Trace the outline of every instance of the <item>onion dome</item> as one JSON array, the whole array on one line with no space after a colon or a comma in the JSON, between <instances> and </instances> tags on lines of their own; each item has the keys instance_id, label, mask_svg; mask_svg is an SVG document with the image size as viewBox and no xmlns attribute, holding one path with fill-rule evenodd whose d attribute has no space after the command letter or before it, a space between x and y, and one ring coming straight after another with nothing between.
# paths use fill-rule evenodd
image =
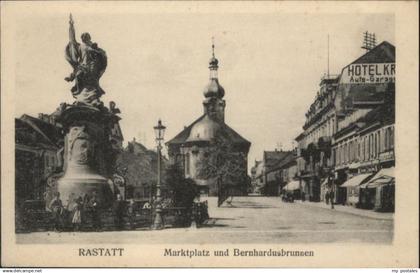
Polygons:
<instances>
[{"instance_id":1,"label":"onion dome","mask_svg":"<svg viewBox=\"0 0 420 273\"><path fill-rule=\"evenodd\" d=\"M212 57L209 61L209 67L210 73L209 82L205 88L203 93L206 98L215 97L219 98L223 98L223 97L225 93L224 89L220 84L219 85L217 72L218 68L218 63L219 63L214 53L214 42L212 45Z\"/></svg>"},{"instance_id":2,"label":"onion dome","mask_svg":"<svg viewBox=\"0 0 420 273\"><path fill-rule=\"evenodd\" d=\"M224 88L220 85L217 78L213 78L209 80L209 82L205 88L203 93L206 98L215 97L219 98L223 98L225 93L225 92Z\"/></svg>"},{"instance_id":3,"label":"onion dome","mask_svg":"<svg viewBox=\"0 0 420 273\"><path fill-rule=\"evenodd\" d=\"M205 115L202 119L195 124L193 126L190 131L189 137L186 139L186 143L187 142L212 141L221 127L217 122L212 119L207 115Z\"/></svg>"},{"instance_id":4,"label":"onion dome","mask_svg":"<svg viewBox=\"0 0 420 273\"><path fill-rule=\"evenodd\" d=\"M218 66L218 61L215 57L213 52L213 55L211 59L209 61L209 69L213 69L217 70Z\"/></svg>"}]
</instances>

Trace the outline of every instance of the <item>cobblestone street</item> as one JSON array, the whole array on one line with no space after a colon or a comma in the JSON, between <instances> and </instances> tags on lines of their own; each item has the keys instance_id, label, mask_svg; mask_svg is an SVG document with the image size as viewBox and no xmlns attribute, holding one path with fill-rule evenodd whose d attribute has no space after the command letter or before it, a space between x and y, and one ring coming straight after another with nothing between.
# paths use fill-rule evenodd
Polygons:
<instances>
[{"instance_id":1,"label":"cobblestone street","mask_svg":"<svg viewBox=\"0 0 420 273\"><path fill-rule=\"evenodd\" d=\"M284 203L277 197L235 197L230 205L226 204L218 208L216 198L208 198L210 219L205 225L199 228L177 229L167 229L159 231L144 230L111 232L81 232L77 233L69 232L58 233L50 232L37 232L25 234L17 234L17 242L27 244L50 243L54 244L67 243L75 244L80 243L121 243L125 244L174 243L200 244L205 243L310 243L373 243L388 244L392 243L393 233L393 223L392 214L385 214L370 212L371 215L379 215L375 217L368 215L355 215L339 208L334 210L328 209L320 204L300 203Z\"/></svg>"}]
</instances>

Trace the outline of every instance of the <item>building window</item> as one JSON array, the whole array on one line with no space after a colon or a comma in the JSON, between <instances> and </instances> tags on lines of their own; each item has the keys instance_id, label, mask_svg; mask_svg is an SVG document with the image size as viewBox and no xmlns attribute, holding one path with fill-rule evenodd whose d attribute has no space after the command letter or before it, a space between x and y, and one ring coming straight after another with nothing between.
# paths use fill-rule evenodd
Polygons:
<instances>
[{"instance_id":1,"label":"building window","mask_svg":"<svg viewBox=\"0 0 420 273\"><path fill-rule=\"evenodd\" d=\"M347 144L345 144L342 146L343 158L342 163L346 163L346 154Z\"/></svg>"},{"instance_id":2,"label":"building window","mask_svg":"<svg viewBox=\"0 0 420 273\"><path fill-rule=\"evenodd\" d=\"M364 159L365 161L368 160L369 151L368 146L369 148L368 144L369 145L367 136L365 136L364 139L365 144L364 147L365 145L364 152Z\"/></svg>"},{"instance_id":3,"label":"building window","mask_svg":"<svg viewBox=\"0 0 420 273\"><path fill-rule=\"evenodd\" d=\"M376 158L377 156L377 135L375 132L374 139L374 145L373 149L374 147L373 157Z\"/></svg>"},{"instance_id":4,"label":"building window","mask_svg":"<svg viewBox=\"0 0 420 273\"><path fill-rule=\"evenodd\" d=\"M346 156L346 163L349 163L350 161L350 155L349 153L351 144L352 143L348 142L346 144L346 152L345 150Z\"/></svg>"},{"instance_id":5,"label":"building window","mask_svg":"<svg viewBox=\"0 0 420 273\"><path fill-rule=\"evenodd\" d=\"M186 175L190 175L190 155L188 152L185 156L185 171Z\"/></svg>"},{"instance_id":6,"label":"building window","mask_svg":"<svg viewBox=\"0 0 420 273\"><path fill-rule=\"evenodd\" d=\"M342 154L341 149L341 144L337 149L337 154L338 152L337 157L338 164L341 164L341 158Z\"/></svg>"}]
</instances>

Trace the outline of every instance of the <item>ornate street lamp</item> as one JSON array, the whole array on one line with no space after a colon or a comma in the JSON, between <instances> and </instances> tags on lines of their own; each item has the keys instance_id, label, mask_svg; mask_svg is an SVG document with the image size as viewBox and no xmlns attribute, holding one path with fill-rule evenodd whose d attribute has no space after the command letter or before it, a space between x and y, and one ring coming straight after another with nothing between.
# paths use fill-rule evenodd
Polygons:
<instances>
[{"instance_id":1,"label":"ornate street lamp","mask_svg":"<svg viewBox=\"0 0 420 273\"><path fill-rule=\"evenodd\" d=\"M163 140L166 127L162 125L162 123L160 119L158 121L158 125L154 127L157 145L157 169L158 167L157 173L156 196L156 201L155 199L156 204L155 209L156 214L152 228L155 229L162 229L163 227L162 214L161 216L162 211L161 198L161 150L162 148L161 143Z\"/></svg>"}]
</instances>

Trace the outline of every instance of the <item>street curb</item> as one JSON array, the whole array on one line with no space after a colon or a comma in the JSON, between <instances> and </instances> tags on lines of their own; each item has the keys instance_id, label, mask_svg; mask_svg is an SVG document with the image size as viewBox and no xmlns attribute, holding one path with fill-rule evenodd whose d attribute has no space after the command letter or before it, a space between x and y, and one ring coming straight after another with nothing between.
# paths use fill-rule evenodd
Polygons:
<instances>
[{"instance_id":1,"label":"street curb","mask_svg":"<svg viewBox=\"0 0 420 273\"><path fill-rule=\"evenodd\" d=\"M393 215L392 214L392 218L386 217L379 215L373 215L361 214L356 211L351 211L336 209L337 208L333 209L338 212L340 212L354 215L378 220L382 220L393 221L394 219ZM325 207L321 206L313 205L312 206L310 202L296 202L296 201L293 203L299 204L303 206L307 206L310 207L323 209L327 210L331 210L331 208L329 207Z\"/></svg>"}]
</instances>

